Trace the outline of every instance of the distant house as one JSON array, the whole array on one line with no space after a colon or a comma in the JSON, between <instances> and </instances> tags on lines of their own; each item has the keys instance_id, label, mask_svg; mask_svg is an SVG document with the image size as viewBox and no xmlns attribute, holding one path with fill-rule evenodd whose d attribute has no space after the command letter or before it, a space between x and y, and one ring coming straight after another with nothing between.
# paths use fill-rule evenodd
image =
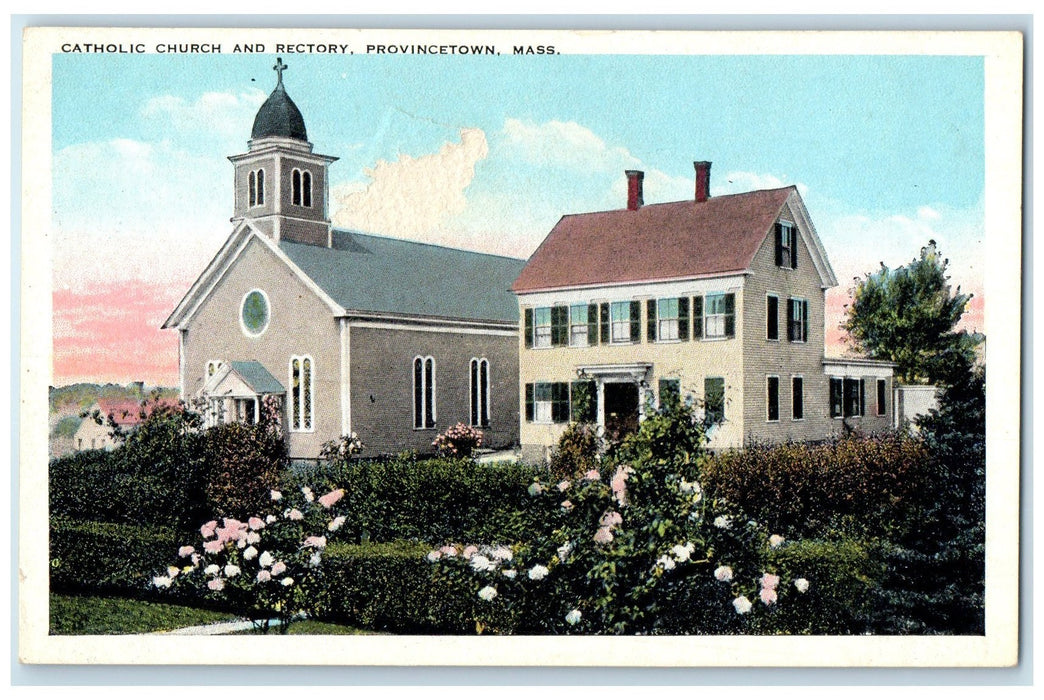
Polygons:
<instances>
[{"instance_id":1,"label":"distant house","mask_svg":"<svg viewBox=\"0 0 1044 700\"><path fill-rule=\"evenodd\" d=\"M99 399L87 410L86 415L73 437L73 444L76 451L95 449L113 450L116 446L110 435L112 428L109 424L109 417L123 430L129 432L136 428L143 421L142 414L149 415L156 405L171 405L176 402L166 400L148 403L144 408L140 399ZM93 418L96 414L102 422L100 424Z\"/></svg>"},{"instance_id":2,"label":"distant house","mask_svg":"<svg viewBox=\"0 0 1044 700\"><path fill-rule=\"evenodd\" d=\"M611 436L633 430L649 408L687 396L694 398L712 426L709 435L711 448L738 447L752 441L821 440L848 427L868 432L890 428L893 364L863 359L833 359L824 357L825 292L838 282L797 188L791 187L709 197L711 163L697 161L694 199L645 206L642 171L627 171L628 197L626 209L564 216L542 242L512 286L520 307L520 438L524 455L536 458L556 443L569 419L586 417Z\"/></svg>"},{"instance_id":3,"label":"distant house","mask_svg":"<svg viewBox=\"0 0 1044 700\"><path fill-rule=\"evenodd\" d=\"M332 228L328 215L328 165L337 159L312 152L301 112L284 90L280 59L276 87L256 115L246 153L230 157L234 167L234 228L228 239L163 325L180 333L180 393L185 400L204 399L210 424L231 420L256 421L264 396L279 397L291 458L315 458L324 443L355 432L371 455L409 450L430 451L436 434L459 421L482 429L489 446L516 445L519 431L517 304L509 289L525 261Z\"/></svg>"}]
</instances>

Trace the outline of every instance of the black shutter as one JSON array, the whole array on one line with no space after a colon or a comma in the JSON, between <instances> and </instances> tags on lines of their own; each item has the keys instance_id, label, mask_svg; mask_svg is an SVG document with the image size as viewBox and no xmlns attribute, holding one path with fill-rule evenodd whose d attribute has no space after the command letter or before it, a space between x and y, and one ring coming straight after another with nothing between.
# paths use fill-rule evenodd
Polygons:
<instances>
[{"instance_id":1,"label":"black shutter","mask_svg":"<svg viewBox=\"0 0 1044 700\"><path fill-rule=\"evenodd\" d=\"M791 269L797 269L798 244L798 239L799 239L797 227L795 225L791 227L791 249L790 253L791 261Z\"/></svg>"},{"instance_id":2,"label":"black shutter","mask_svg":"<svg viewBox=\"0 0 1044 700\"><path fill-rule=\"evenodd\" d=\"M657 309L655 299L648 300L646 305L647 311L647 341L651 343L656 341Z\"/></svg>"},{"instance_id":3,"label":"black shutter","mask_svg":"<svg viewBox=\"0 0 1044 700\"><path fill-rule=\"evenodd\" d=\"M587 330L588 344L593 346L598 344L599 340L598 335L598 306L595 304L588 304L588 318Z\"/></svg>"},{"instance_id":4,"label":"black shutter","mask_svg":"<svg viewBox=\"0 0 1044 700\"><path fill-rule=\"evenodd\" d=\"M830 415L832 418L842 416L843 414L843 381L839 378L830 378Z\"/></svg>"},{"instance_id":5,"label":"black shutter","mask_svg":"<svg viewBox=\"0 0 1044 700\"><path fill-rule=\"evenodd\" d=\"M865 416L865 380L860 378L859 383L859 395L858 399L859 407L859 416Z\"/></svg>"},{"instance_id":6,"label":"black shutter","mask_svg":"<svg viewBox=\"0 0 1044 700\"><path fill-rule=\"evenodd\" d=\"M568 306L553 306L551 310L551 343L553 347L558 347L568 345Z\"/></svg>"},{"instance_id":7,"label":"black shutter","mask_svg":"<svg viewBox=\"0 0 1044 700\"><path fill-rule=\"evenodd\" d=\"M767 417L768 421L779 421L779 377L767 377L767 400L768 404Z\"/></svg>"},{"instance_id":8,"label":"black shutter","mask_svg":"<svg viewBox=\"0 0 1044 700\"><path fill-rule=\"evenodd\" d=\"M733 293L725 294L725 336L731 338L735 336L735 296Z\"/></svg>"},{"instance_id":9,"label":"black shutter","mask_svg":"<svg viewBox=\"0 0 1044 700\"><path fill-rule=\"evenodd\" d=\"M630 301L630 340L633 342L640 342L641 308L640 302L636 301Z\"/></svg>"},{"instance_id":10,"label":"black shutter","mask_svg":"<svg viewBox=\"0 0 1044 700\"><path fill-rule=\"evenodd\" d=\"M609 344L610 340L610 318L609 303L603 302L600 306L600 342L604 345Z\"/></svg>"},{"instance_id":11,"label":"black shutter","mask_svg":"<svg viewBox=\"0 0 1044 700\"><path fill-rule=\"evenodd\" d=\"M689 328L690 324L689 303L688 297L680 297L678 300L678 330L679 340L686 341L690 340Z\"/></svg>"},{"instance_id":12,"label":"black shutter","mask_svg":"<svg viewBox=\"0 0 1044 700\"><path fill-rule=\"evenodd\" d=\"M526 308L524 311L524 323L525 345L526 348L532 348L533 344L533 308Z\"/></svg>"},{"instance_id":13,"label":"black shutter","mask_svg":"<svg viewBox=\"0 0 1044 700\"><path fill-rule=\"evenodd\" d=\"M525 383L525 420L531 423L534 419L534 383Z\"/></svg>"},{"instance_id":14,"label":"black shutter","mask_svg":"<svg viewBox=\"0 0 1044 700\"><path fill-rule=\"evenodd\" d=\"M788 341L793 342L795 339L795 325L793 321L794 317L794 310L795 300L789 297L787 300L786 322L787 330L787 337Z\"/></svg>"},{"instance_id":15,"label":"black shutter","mask_svg":"<svg viewBox=\"0 0 1044 700\"><path fill-rule=\"evenodd\" d=\"M569 422L569 384L564 382L556 382L551 385L552 391L552 422L556 423Z\"/></svg>"},{"instance_id":16,"label":"black shutter","mask_svg":"<svg viewBox=\"0 0 1044 700\"><path fill-rule=\"evenodd\" d=\"M783 243L782 239L783 231L783 227L781 223L777 222L775 225L775 263L777 267L783 265Z\"/></svg>"},{"instance_id":17,"label":"black shutter","mask_svg":"<svg viewBox=\"0 0 1044 700\"><path fill-rule=\"evenodd\" d=\"M801 340L806 343L808 339L808 329L810 324L809 309L809 303L806 299L801 302L802 306L802 315L803 321L801 333Z\"/></svg>"},{"instance_id":18,"label":"black shutter","mask_svg":"<svg viewBox=\"0 0 1044 700\"><path fill-rule=\"evenodd\" d=\"M693 296L693 338L700 341L703 337L703 296Z\"/></svg>"}]
</instances>

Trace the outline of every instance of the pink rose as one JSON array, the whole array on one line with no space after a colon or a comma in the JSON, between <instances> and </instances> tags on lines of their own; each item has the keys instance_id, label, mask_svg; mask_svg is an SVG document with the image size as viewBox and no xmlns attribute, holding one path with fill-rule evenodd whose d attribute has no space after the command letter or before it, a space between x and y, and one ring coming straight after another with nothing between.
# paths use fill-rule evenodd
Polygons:
<instances>
[{"instance_id":1,"label":"pink rose","mask_svg":"<svg viewBox=\"0 0 1044 700\"><path fill-rule=\"evenodd\" d=\"M215 578L208 581L208 589L215 591L220 591L224 589L225 583L224 579L219 578Z\"/></svg>"},{"instance_id":2,"label":"pink rose","mask_svg":"<svg viewBox=\"0 0 1044 700\"><path fill-rule=\"evenodd\" d=\"M183 558L188 557L194 553L195 551L194 547L190 546L182 546L178 551L178 557Z\"/></svg>"},{"instance_id":3,"label":"pink rose","mask_svg":"<svg viewBox=\"0 0 1044 700\"><path fill-rule=\"evenodd\" d=\"M278 575L286 571L286 567L285 563L281 561L276 561L271 568L271 574L274 576Z\"/></svg>"},{"instance_id":4,"label":"pink rose","mask_svg":"<svg viewBox=\"0 0 1044 700\"><path fill-rule=\"evenodd\" d=\"M313 536L308 537L304 540L303 547L311 547L324 548L327 543L326 537L322 536Z\"/></svg>"},{"instance_id":5,"label":"pink rose","mask_svg":"<svg viewBox=\"0 0 1044 700\"><path fill-rule=\"evenodd\" d=\"M217 522L213 520L203 525L200 529L201 534L205 538L211 537L214 533L217 526Z\"/></svg>"},{"instance_id":6,"label":"pink rose","mask_svg":"<svg viewBox=\"0 0 1044 700\"><path fill-rule=\"evenodd\" d=\"M600 525L607 528L611 528L622 523L622 517L617 511L608 511L600 518Z\"/></svg>"},{"instance_id":7,"label":"pink rose","mask_svg":"<svg viewBox=\"0 0 1044 700\"><path fill-rule=\"evenodd\" d=\"M762 588L760 592L760 597L763 603L768 606L774 604L777 599L777 594L775 590L771 588Z\"/></svg>"},{"instance_id":8,"label":"pink rose","mask_svg":"<svg viewBox=\"0 0 1044 700\"><path fill-rule=\"evenodd\" d=\"M290 510L287 517L291 520L296 521L302 520L304 518L303 514L297 508Z\"/></svg>"},{"instance_id":9,"label":"pink rose","mask_svg":"<svg viewBox=\"0 0 1044 700\"><path fill-rule=\"evenodd\" d=\"M614 537L611 531L608 527L600 527L596 532L593 539L596 543L603 544L607 544L613 541Z\"/></svg>"},{"instance_id":10,"label":"pink rose","mask_svg":"<svg viewBox=\"0 0 1044 700\"><path fill-rule=\"evenodd\" d=\"M469 545L462 551L462 556L467 559L469 559L478 552L478 547L474 545Z\"/></svg>"},{"instance_id":11,"label":"pink rose","mask_svg":"<svg viewBox=\"0 0 1044 700\"><path fill-rule=\"evenodd\" d=\"M271 573L266 569L261 569L257 575L257 581L261 582L265 582L271 580Z\"/></svg>"},{"instance_id":12,"label":"pink rose","mask_svg":"<svg viewBox=\"0 0 1044 700\"><path fill-rule=\"evenodd\" d=\"M596 481L600 480L600 475L598 471L594 469L585 472L583 479L587 480Z\"/></svg>"},{"instance_id":13,"label":"pink rose","mask_svg":"<svg viewBox=\"0 0 1044 700\"><path fill-rule=\"evenodd\" d=\"M214 554L221 552L224 547L225 543L220 540L211 540L204 543L204 549L207 553Z\"/></svg>"},{"instance_id":14,"label":"pink rose","mask_svg":"<svg viewBox=\"0 0 1044 700\"><path fill-rule=\"evenodd\" d=\"M264 528L266 524L265 521L255 516L248 519L248 524L249 528L253 530L258 530Z\"/></svg>"},{"instance_id":15,"label":"pink rose","mask_svg":"<svg viewBox=\"0 0 1044 700\"><path fill-rule=\"evenodd\" d=\"M557 484L557 488L558 488L560 492L565 492L569 487L571 483L567 480L563 480Z\"/></svg>"},{"instance_id":16,"label":"pink rose","mask_svg":"<svg viewBox=\"0 0 1044 700\"><path fill-rule=\"evenodd\" d=\"M324 495L318 499L321 505L325 508L329 509L343 497L345 493L343 489L337 489Z\"/></svg>"},{"instance_id":17,"label":"pink rose","mask_svg":"<svg viewBox=\"0 0 1044 700\"><path fill-rule=\"evenodd\" d=\"M768 573L764 573L761 579L761 584L763 588L774 590L778 585L780 580L778 576Z\"/></svg>"}]
</instances>

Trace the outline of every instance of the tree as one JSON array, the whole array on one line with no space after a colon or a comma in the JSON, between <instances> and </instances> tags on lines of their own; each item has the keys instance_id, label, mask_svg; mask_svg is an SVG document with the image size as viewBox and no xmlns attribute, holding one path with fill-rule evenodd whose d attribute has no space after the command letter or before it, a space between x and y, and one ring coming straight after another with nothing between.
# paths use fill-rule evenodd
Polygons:
<instances>
[{"instance_id":1,"label":"tree","mask_svg":"<svg viewBox=\"0 0 1044 700\"><path fill-rule=\"evenodd\" d=\"M895 362L897 379L901 382L952 385L966 378L974 364L976 347L982 342L982 335L955 330L972 295L961 293L959 287L952 292L947 274L948 261L937 252L935 241L930 242L911 263L893 270L882 264L880 270L857 280L842 328L859 349L874 358Z\"/></svg>"}]
</instances>

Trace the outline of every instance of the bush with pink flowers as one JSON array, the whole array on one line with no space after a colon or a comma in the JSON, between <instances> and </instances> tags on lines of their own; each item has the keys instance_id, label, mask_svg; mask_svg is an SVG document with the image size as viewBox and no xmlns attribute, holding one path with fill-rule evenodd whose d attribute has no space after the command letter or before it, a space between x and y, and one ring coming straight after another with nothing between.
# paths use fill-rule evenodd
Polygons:
<instances>
[{"instance_id":1,"label":"bush with pink flowers","mask_svg":"<svg viewBox=\"0 0 1044 700\"><path fill-rule=\"evenodd\" d=\"M438 435L432 444L441 456L466 458L471 456L475 449L482 446L483 434L481 430L462 423L458 423L449 428L443 433Z\"/></svg>"}]
</instances>

